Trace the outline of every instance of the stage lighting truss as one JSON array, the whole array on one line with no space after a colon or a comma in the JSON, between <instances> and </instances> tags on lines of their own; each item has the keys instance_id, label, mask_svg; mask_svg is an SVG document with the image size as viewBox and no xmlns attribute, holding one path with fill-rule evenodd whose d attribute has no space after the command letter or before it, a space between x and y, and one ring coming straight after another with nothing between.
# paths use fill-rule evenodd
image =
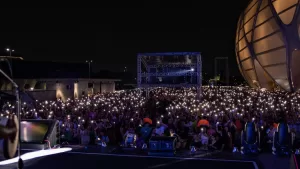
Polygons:
<instances>
[{"instance_id":1,"label":"stage lighting truss","mask_svg":"<svg viewBox=\"0 0 300 169\"><path fill-rule=\"evenodd\" d=\"M193 87L197 88L198 96L202 95L201 94L202 78L202 67L201 52L172 52L170 53L146 53L138 54L137 59L137 84L138 88L144 88L148 89L154 87ZM183 82L178 81L174 82L176 78L182 80ZM161 80L166 79L168 80ZM172 83L169 82L172 81Z\"/></svg>"}]
</instances>

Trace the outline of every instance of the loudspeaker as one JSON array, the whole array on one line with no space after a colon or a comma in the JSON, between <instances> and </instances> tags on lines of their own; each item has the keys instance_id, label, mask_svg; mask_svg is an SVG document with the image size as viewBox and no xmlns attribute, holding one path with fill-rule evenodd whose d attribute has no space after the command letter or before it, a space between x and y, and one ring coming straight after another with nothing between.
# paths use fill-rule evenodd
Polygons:
<instances>
[{"instance_id":1,"label":"loudspeaker","mask_svg":"<svg viewBox=\"0 0 300 169\"><path fill-rule=\"evenodd\" d=\"M35 149L39 150L51 148L57 144L59 140L59 122L56 120L22 120L21 123L21 132L20 136L21 145L21 149Z\"/></svg>"},{"instance_id":2,"label":"loudspeaker","mask_svg":"<svg viewBox=\"0 0 300 169\"><path fill-rule=\"evenodd\" d=\"M15 127L17 131L16 136L15 134L14 139L7 138L3 139L0 139L0 159L3 155L5 159L10 159L14 157L17 151L17 148L19 140L19 122L17 117L15 116L11 117L13 118L0 117L0 125L1 127L10 128Z\"/></svg>"},{"instance_id":3,"label":"loudspeaker","mask_svg":"<svg viewBox=\"0 0 300 169\"><path fill-rule=\"evenodd\" d=\"M151 137L149 143L149 150L148 154L151 155L159 155L170 156L174 156L176 152L176 137L169 137L163 136L159 136L157 137Z\"/></svg>"}]
</instances>

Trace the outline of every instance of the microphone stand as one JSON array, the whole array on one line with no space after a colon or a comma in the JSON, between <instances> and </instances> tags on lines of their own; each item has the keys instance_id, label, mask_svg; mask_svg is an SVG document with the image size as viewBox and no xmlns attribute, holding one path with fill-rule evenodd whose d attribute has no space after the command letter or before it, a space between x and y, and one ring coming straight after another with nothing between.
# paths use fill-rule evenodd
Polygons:
<instances>
[{"instance_id":1,"label":"microphone stand","mask_svg":"<svg viewBox=\"0 0 300 169\"><path fill-rule=\"evenodd\" d=\"M20 137L21 133L21 116L20 112L21 108L21 102L19 92L19 88L17 84L1 69L0 68L0 73L6 77L12 84L15 88L16 101L18 122L19 124L18 141L18 158L19 156L18 165L18 169L23 169L24 165L23 166L23 161L20 155L20 151L21 141Z\"/></svg>"}]
</instances>

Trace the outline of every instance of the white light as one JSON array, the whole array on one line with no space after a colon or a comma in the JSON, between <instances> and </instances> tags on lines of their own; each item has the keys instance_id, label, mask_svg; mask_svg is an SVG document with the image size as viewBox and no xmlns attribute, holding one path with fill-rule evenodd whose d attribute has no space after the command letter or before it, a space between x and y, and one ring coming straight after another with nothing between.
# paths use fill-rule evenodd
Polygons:
<instances>
[{"instance_id":1,"label":"white light","mask_svg":"<svg viewBox=\"0 0 300 169\"><path fill-rule=\"evenodd\" d=\"M32 159L39 157L43 157L44 156L56 154L70 151L73 149L71 148L59 148L57 149L52 149L36 151L28 153L21 155L22 160L24 161ZM0 162L0 165L5 165L14 163L18 162L19 158L17 157L15 158L3 161Z\"/></svg>"},{"instance_id":2,"label":"white light","mask_svg":"<svg viewBox=\"0 0 300 169\"><path fill-rule=\"evenodd\" d=\"M191 68L191 71L194 71L194 68Z\"/></svg>"},{"instance_id":3,"label":"white light","mask_svg":"<svg viewBox=\"0 0 300 169\"><path fill-rule=\"evenodd\" d=\"M6 51L10 51L10 49L8 48L6 48Z\"/></svg>"},{"instance_id":4,"label":"white light","mask_svg":"<svg viewBox=\"0 0 300 169\"><path fill-rule=\"evenodd\" d=\"M35 88L31 87L30 90L33 90Z\"/></svg>"}]
</instances>

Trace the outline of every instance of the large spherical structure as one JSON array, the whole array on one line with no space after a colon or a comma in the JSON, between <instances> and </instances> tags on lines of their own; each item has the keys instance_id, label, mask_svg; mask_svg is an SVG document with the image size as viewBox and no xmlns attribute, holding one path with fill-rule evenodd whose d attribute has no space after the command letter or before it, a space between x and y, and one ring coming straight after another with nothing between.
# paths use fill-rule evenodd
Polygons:
<instances>
[{"instance_id":1,"label":"large spherical structure","mask_svg":"<svg viewBox=\"0 0 300 169\"><path fill-rule=\"evenodd\" d=\"M237 27L236 42L236 50L237 60L240 71L250 86L254 87L271 89L277 86L287 91L297 91L300 87L300 17L299 0L252 0L240 17Z\"/></svg>"}]
</instances>

